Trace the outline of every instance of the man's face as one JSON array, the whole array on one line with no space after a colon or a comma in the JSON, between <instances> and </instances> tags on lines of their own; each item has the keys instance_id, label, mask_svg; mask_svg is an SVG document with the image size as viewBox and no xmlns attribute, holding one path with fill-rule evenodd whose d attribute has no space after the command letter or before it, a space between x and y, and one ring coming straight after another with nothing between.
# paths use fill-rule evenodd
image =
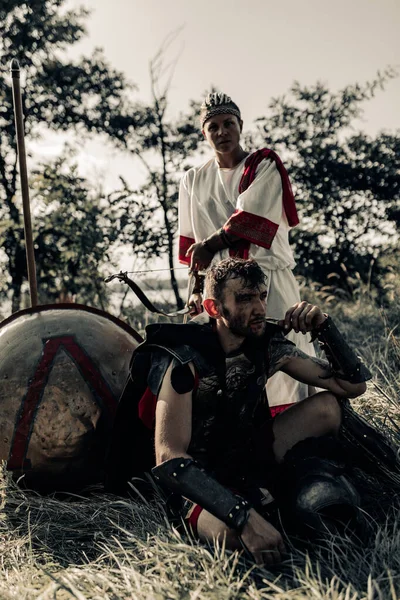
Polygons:
<instances>
[{"instance_id":1,"label":"man's face","mask_svg":"<svg viewBox=\"0 0 400 600\"><path fill-rule=\"evenodd\" d=\"M223 300L221 304L221 312L224 323L231 332L240 337L259 337L263 335L266 327L265 317L266 313L267 287L263 284L258 287L252 288L244 287L242 279L232 279L227 281L225 286Z\"/></svg>"},{"instance_id":2,"label":"man's face","mask_svg":"<svg viewBox=\"0 0 400 600\"><path fill-rule=\"evenodd\" d=\"M239 144L242 123L236 116L229 114L219 114L207 120L204 125L203 133L205 137L214 151L219 154L225 154L231 152L237 148Z\"/></svg>"}]
</instances>

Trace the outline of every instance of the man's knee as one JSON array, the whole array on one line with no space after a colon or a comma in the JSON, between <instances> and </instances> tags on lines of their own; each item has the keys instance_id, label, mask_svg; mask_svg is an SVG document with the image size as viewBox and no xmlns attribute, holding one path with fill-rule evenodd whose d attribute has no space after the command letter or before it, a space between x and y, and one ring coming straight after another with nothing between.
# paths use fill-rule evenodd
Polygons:
<instances>
[{"instance_id":1,"label":"man's knee","mask_svg":"<svg viewBox=\"0 0 400 600\"><path fill-rule=\"evenodd\" d=\"M312 411L314 419L320 423L324 431L331 432L337 432L341 423L341 410L340 405L335 395L330 392L320 392L313 397L313 407Z\"/></svg>"},{"instance_id":2,"label":"man's knee","mask_svg":"<svg viewBox=\"0 0 400 600\"><path fill-rule=\"evenodd\" d=\"M273 428L275 440L273 447L274 454L277 461L281 462L286 452L300 441L310 437L318 437L326 435L336 435L339 430L341 422L341 408L335 396L330 392L320 392L298 403L282 413L275 418Z\"/></svg>"}]
</instances>

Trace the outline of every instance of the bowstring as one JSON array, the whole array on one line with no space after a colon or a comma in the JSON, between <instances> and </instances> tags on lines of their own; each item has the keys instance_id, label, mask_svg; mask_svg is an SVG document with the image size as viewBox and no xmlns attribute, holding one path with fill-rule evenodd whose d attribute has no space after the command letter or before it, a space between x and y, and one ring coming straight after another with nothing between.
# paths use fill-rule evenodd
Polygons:
<instances>
[{"instance_id":1,"label":"bowstring","mask_svg":"<svg viewBox=\"0 0 400 600\"><path fill-rule=\"evenodd\" d=\"M156 272L167 272L179 270L187 269L190 267L175 267L177 268L172 268L152 269L148 270L128 271L124 271L124 273L129 274L146 274Z\"/></svg>"}]
</instances>

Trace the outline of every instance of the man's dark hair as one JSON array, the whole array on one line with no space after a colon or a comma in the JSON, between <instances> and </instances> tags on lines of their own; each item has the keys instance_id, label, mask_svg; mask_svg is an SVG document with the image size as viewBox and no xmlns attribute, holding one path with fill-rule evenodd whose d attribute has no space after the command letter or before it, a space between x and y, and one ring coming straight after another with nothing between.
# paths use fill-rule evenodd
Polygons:
<instances>
[{"instance_id":1,"label":"man's dark hair","mask_svg":"<svg viewBox=\"0 0 400 600\"><path fill-rule=\"evenodd\" d=\"M211 297L222 302L226 282L231 279L239 279L243 280L243 287L254 289L262 285L266 284L267 277L262 270L256 261L251 259L247 260L232 258L227 258L211 267L207 272L205 278L206 296Z\"/></svg>"}]
</instances>

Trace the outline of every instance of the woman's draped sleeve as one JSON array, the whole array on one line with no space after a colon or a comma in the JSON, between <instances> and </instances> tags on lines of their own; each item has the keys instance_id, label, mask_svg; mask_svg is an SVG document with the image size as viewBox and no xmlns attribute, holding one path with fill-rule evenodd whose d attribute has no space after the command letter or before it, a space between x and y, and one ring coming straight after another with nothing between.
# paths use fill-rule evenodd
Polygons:
<instances>
[{"instance_id":1,"label":"woman's draped sleeve","mask_svg":"<svg viewBox=\"0 0 400 600\"><path fill-rule=\"evenodd\" d=\"M179 239L178 254L179 262L188 265L190 264L190 257L186 257L186 252L191 245L195 243L194 233L192 229L191 210L191 190L193 179L193 171L191 168L181 179L179 194L179 210L178 208L179 221L178 225Z\"/></svg>"},{"instance_id":2,"label":"woman's draped sleeve","mask_svg":"<svg viewBox=\"0 0 400 600\"><path fill-rule=\"evenodd\" d=\"M299 223L290 182L285 168L277 155L269 149L262 149L250 155L246 161L242 178L239 187L239 195L237 200L236 209L224 226L225 232L230 232L251 243L269 249L272 243L281 221L283 209L285 211L289 225L293 226Z\"/></svg>"}]
</instances>

